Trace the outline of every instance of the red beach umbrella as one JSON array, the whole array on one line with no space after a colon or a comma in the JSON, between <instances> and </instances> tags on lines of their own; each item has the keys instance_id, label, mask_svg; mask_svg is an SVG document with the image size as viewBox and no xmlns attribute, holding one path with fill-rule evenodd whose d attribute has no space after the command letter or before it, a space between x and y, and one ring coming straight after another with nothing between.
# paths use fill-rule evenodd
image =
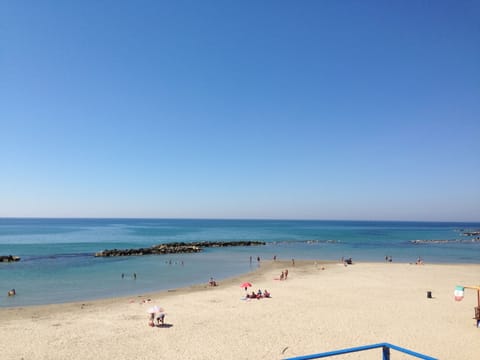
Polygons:
<instances>
[{"instance_id":1,"label":"red beach umbrella","mask_svg":"<svg viewBox=\"0 0 480 360\"><path fill-rule=\"evenodd\" d=\"M246 292L247 288L252 286L253 285L249 282L245 282L240 285L240 286L245 289Z\"/></svg>"}]
</instances>

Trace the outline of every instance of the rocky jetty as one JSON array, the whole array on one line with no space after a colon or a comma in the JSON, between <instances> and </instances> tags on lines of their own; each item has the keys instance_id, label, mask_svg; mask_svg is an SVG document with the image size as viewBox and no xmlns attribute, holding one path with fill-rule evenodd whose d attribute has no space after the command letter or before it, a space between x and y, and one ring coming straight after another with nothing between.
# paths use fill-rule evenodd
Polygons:
<instances>
[{"instance_id":1,"label":"rocky jetty","mask_svg":"<svg viewBox=\"0 0 480 360\"><path fill-rule=\"evenodd\" d=\"M185 243L181 242L177 243L170 243L165 245L192 245L197 246L202 248L207 247L221 247L244 246L258 246L267 244L265 242L257 241L205 241L203 242L199 242Z\"/></svg>"},{"instance_id":2,"label":"rocky jetty","mask_svg":"<svg viewBox=\"0 0 480 360\"><path fill-rule=\"evenodd\" d=\"M183 253L194 253L202 251L203 248L210 247L220 247L243 246L252 246L265 245L265 242L253 241L222 241L220 242L209 241L205 242L195 242L189 243L181 242L177 242L155 245L149 248L127 249L116 249L106 250L95 253L95 257L129 256L154 255L174 254Z\"/></svg>"},{"instance_id":3,"label":"rocky jetty","mask_svg":"<svg viewBox=\"0 0 480 360\"><path fill-rule=\"evenodd\" d=\"M7 256L0 256L0 262L15 262L20 261L20 257L16 256L9 255Z\"/></svg>"},{"instance_id":4,"label":"rocky jetty","mask_svg":"<svg viewBox=\"0 0 480 360\"><path fill-rule=\"evenodd\" d=\"M473 239L462 239L442 240L414 240L408 241L411 243L415 245L424 244L439 244L460 243L480 243L480 238L477 238Z\"/></svg>"}]
</instances>

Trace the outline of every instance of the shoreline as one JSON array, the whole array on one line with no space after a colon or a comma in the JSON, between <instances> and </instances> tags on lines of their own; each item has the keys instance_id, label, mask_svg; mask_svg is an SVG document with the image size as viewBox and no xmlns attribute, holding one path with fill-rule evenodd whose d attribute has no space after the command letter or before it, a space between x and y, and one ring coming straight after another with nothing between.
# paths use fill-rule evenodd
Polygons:
<instances>
[{"instance_id":1,"label":"shoreline","mask_svg":"<svg viewBox=\"0 0 480 360\"><path fill-rule=\"evenodd\" d=\"M175 288L134 294L122 296L117 296L101 298L87 299L66 302L43 304L24 305L14 306L6 306L0 307L0 316L2 312L11 309L28 309L32 308L42 310L52 307L56 308L66 306L80 306L85 303L94 304L108 304L122 300L130 300L133 298L143 298L163 296L171 296L178 293L185 294L192 292L200 291L211 288L206 281L205 283L198 283L187 286ZM266 272L276 267L280 271L284 268L292 268L291 260L262 260L262 265L251 271L226 278L216 282L225 285L230 285L244 281L243 277L253 276L253 278L261 277ZM318 263L318 265L325 264L337 264L342 265L342 262L331 260L310 260L300 259L295 261L295 267L299 268ZM400 262L388 263L384 261L359 261L347 266L354 266L360 264L388 264L386 265L400 264L407 265L424 266L426 264L418 265L413 262ZM432 263L430 262L426 265L433 266L480 266L480 264L472 263Z\"/></svg>"},{"instance_id":2,"label":"shoreline","mask_svg":"<svg viewBox=\"0 0 480 360\"><path fill-rule=\"evenodd\" d=\"M138 298L170 297L179 294L188 294L203 291L214 290L215 288L208 285L207 281L204 283L195 284L188 286L182 287L130 295L104 298L99 299L81 300L70 302L20 306L0 307L0 316L9 310L19 309L24 310L30 309L40 311L44 310L51 311L62 311L62 307L70 308L71 307L78 307L87 304L100 306L123 301L127 302L133 299ZM266 272L276 268L280 271L285 268L291 267L291 260L262 260L262 265L254 270L218 281L219 286L230 286L247 280L243 278L253 279L257 279L264 275ZM316 260L296 260L295 263L298 268L309 265ZM340 264L336 261L332 261L326 260L321 262L323 264Z\"/></svg>"}]
</instances>

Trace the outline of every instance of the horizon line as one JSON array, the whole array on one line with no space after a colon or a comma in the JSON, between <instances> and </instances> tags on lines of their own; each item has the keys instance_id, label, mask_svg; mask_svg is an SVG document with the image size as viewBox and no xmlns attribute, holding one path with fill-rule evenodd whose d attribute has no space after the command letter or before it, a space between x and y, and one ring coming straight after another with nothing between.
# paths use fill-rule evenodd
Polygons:
<instances>
[{"instance_id":1,"label":"horizon line","mask_svg":"<svg viewBox=\"0 0 480 360\"><path fill-rule=\"evenodd\" d=\"M212 218L190 217L99 217L77 216L0 216L0 219L27 219L48 220L52 220L56 219L61 220L201 220L224 221L228 220L235 221L322 221L345 222L396 222L437 223L480 223L480 221L464 220L403 220L385 219L381 220L371 219L329 219L281 218L222 218L210 217Z\"/></svg>"}]
</instances>

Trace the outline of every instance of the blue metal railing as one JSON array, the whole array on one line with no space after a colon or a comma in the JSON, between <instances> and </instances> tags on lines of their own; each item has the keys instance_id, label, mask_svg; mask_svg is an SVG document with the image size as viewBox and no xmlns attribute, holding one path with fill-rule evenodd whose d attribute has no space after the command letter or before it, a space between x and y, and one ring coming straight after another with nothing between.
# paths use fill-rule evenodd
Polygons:
<instances>
[{"instance_id":1,"label":"blue metal railing","mask_svg":"<svg viewBox=\"0 0 480 360\"><path fill-rule=\"evenodd\" d=\"M388 343L379 343L377 344L367 345L363 346L350 348L327 352L296 357L289 358L284 360L305 360L316 359L339 355L349 353L362 351L374 349L378 348L382 348L382 360L390 360L390 349L391 349L425 360L437 360L439 359L422 354Z\"/></svg>"}]
</instances>

